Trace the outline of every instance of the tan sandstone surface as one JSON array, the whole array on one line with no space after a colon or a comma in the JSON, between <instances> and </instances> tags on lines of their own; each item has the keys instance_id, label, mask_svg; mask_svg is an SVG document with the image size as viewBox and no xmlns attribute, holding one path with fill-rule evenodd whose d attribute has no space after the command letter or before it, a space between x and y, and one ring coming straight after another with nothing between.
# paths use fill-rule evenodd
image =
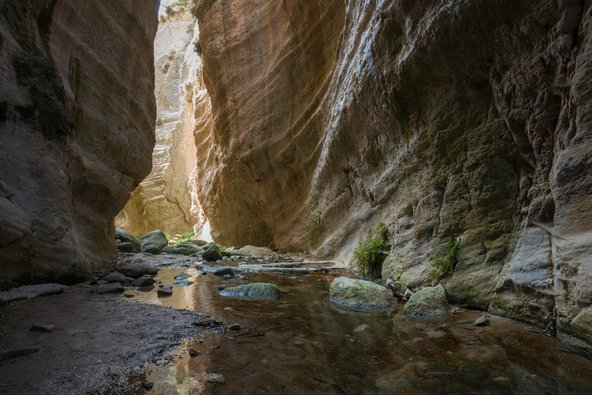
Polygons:
<instances>
[{"instance_id":1,"label":"tan sandstone surface","mask_svg":"<svg viewBox=\"0 0 592 395\"><path fill-rule=\"evenodd\" d=\"M591 92L592 10L588 2L564 0L558 2L485 0L465 1L227 1L202 0L197 6L206 85L211 96L214 125L208 161L198 162L200 199L213 228L214 238L224 243L268 245L281 249L303 249L348 261L358 241L381 220L389 226L392 248L383 268L383 275L399 276L412 287L428 283L429 265L447 235L461 240L457 268L443 283L451 299L558 330L563 339L574 335L590 343L592 315L592 195Z\"/></svg>"}]
</instances>

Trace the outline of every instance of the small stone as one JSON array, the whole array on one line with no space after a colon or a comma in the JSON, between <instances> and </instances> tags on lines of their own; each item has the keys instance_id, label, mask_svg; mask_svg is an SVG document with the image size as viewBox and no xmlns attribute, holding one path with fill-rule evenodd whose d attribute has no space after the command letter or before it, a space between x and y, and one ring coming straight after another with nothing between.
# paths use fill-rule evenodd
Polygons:
<instances>
[{"instance_id":1,"label":"small stone","mask_svg":"<svg viewBox=\"0 0 592 395\"><path fill-rule=\"evenodd\" d=\"M127 282L126 277L125 275L116 271L114 271L100 279L109 283L118 283Z\"/></svg>"},{"instance_id":2,"label":"small stone","mask_svg":"<svg viewBox=\"0 0 592 395\"><path fill-rule=\"evenodd\" d=\"M171 285L163 285L158 289L157 294L160 297L170 296L173 294L173 290Z\"/></svg>"},{"instance_id":3,"label":"small stone","mask_svg":"<svg viewBox=\"0 0 592 395\"><path fill-rule=\"evenodd\" d=\"M268 361L267 359L263 359L260 361L263 366L266 367L268 366Z\"/></svg>"},{"instance_id":4,"label":"small stone","mask_svg":"<svg viewBox=\"0 0 592 395\"><path fill-rule=\"evenodd\" d=\"M292 343L296 346L303 346L304 344L304 342L302 341L297 340Z\"/></svg>"},{"instance_id":5,"label":"small stone","mask_svg":"<svg viewBox=\"0 0 592 395\"><path fill-rule=\"evenodd\" d=\"M207 382L218 384L223 384L225 383L225 379L223 375L218 373L208 373L207 376Z\"/></svg>"},{"instance_id":6,"label":"small stone","mask_svg":"<svg viewBox=\"0 0 592 395\"><path fill-rule=\"evenodd\" d=\"M199 355L200 353L200 352L192 348L189 348L189 354L191 357L195 357Z\"/></svg>"},{"instance_id":7,"label":"small stone","mask_svg":"<svg viewBox=\"0 0 592 395\"><path fill-rule=\"evenodd\" d=\"M241 330L241 326L238 324L232 324L227 327L230 331L237 332Z\"/></svg>"},{"instance_id":8,"label":"small stone","mask_svg":"<svg viewBox=\"0 0 592 395\"><path fill-rule=\"evenodd\" d=\"M150 286L154 284L155 281L153 277L149 275L143 275L133 281L133 286L136 287Z\"/></svg>"},{"instance_id":9,"label":"small stone","mask_svg":"<svg viewBox=\"0 0 592 395\"><path fill-rule=\"evenodd\" d=\"M123 296L126 298L132 298L136 295L126 293L125 292Z\"/></svg>"},{"instance_id":10,"label":"small stone","mask_svg":"<svg viewBox=\"0 0 592 395\"><path fill-rule=\"evenodd\" d=\"M444 324L439 325L436 329L436 331L439 331L448 332L450 329L448 325L444 323Z\"/></svg>"},{"instance_id":11,"label":"small stone","mask_svg":"<svg viewBox=\"0 0 592 395\"><path fill-rule=\"evenodd\" d=\"M473 323L474 326L481 327L488 326L490 323L489 317L487 315L483 315L475 320Z\"/></svg>"},{"instance_id":12,"label":"small stone","mask_svg":"<svg viewBox=\"0 0 592 395\"><path fill-rule=\"evenodd\" d=\"M359 325L355 328L354 328L353 332L356 333L360 333L364 331L369 329L369 325L367 324L362 324L360 325Z\"/></svg>"},{"instance_id":13,"label":"small stone","mask_svg":"<svg viewBox=\"0 0 592 395\"><path fill-rule=\"evenodd\" d=\"M232 277L233 275L234 277L234 270L231 268L221 268L223 269L219 269L214 272L214 275L218 276L222 276L226 278L226 276Z\"/></svg>"},{"instance_id":14,"label":"small stone","mask_svg":"<svg viewBox=\"0 0 592 395\"><path fill-rule=\"evenodd\" d=\"M116 246L119 251L122 252L131 253L132 251L133 253L136 248L133 243L127 242L118 242Z\"/></svg>"},{"instance_id":15,"label":"small stone","mask_svg":"<svg viewBox=\"0 0 592 395\"><path fill-rule=\"evenodd\" d=\"M151 382L145 381L142 383L142 387L146 390L148 391L151 390L154 386L155 385Z\"/></svg>"},{"instance_id":16,"label":"small stone","mask_svg":"<svg viewBox=\"0 0 592 395\"><path fill-rule=\"evenodd\" d=\"M414 292L409 289L406 289L404 293L404 298L408 300L413 296Z\"/></svg>"},{"instance_id":17,"label":"small stone","mask_svg":"<svg viewBox=\"0 0 592 395\"><path fill-rule=\"evenodd\" d=\"M232 278L232 275L228 274L226 274L222 277L225 279L229 279Z\"/></svg>"},{"instance_id":18,"label":"small stone","mask_svg":"<svg viewBox=\"0 0 592 395\"><path fill-rule=\"evenodd\" d=\"M158 268L143 264L125 264L117 267L117 271L129 277L136 278L140 277L146 274L154 275L158 272Z\"/></svg>"},{"instance_id":19,"label":"small stone","mask_svg":"<svg viewBox=\"0 0 592 395\"><path fill-rule=\"evenodd\" d=\"M219 285L217 288L219 291L224 290L226 287L226 285Z\"/></svg>"},{"instance_id":20,"label":"small stone","mask_svg":"<svg viewBox=\"0 0 592 395\"><path fill-rule=\"evenodd\" d=\"M51 324L33 324L30 329L31 332L52 332L56 330L57 328L55 325Z\"/></svg>"},{"instance_id":21,"label":"small stone","mask_svg":"<svg viewBox=\"0 0 592 395\"><path fill-rule=\"evenodd\" d=\"M453 315L457 315L461 314L464 310L463 309L458 307L454 307L451 311L451 312Z\"/></svg>"}]
</instances>

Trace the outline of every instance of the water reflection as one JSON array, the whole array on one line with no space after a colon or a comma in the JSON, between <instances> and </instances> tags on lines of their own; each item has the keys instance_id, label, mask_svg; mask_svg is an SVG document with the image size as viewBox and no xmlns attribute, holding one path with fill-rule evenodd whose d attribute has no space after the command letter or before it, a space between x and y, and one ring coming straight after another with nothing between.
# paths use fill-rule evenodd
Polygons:
<instances>
[{"instance_id":1,"label":"water reflection","mask_svg":"<svg viewBox=\"0 0 592 395\"><path fill-rule=\"evenodd\" d=\"M232 278L227 280L211 274L199 276L197 270L185 270L193 284L185 287L175 287L172 297L158 298L155 290L138 293L137 300L183 309L192 309L242 327L238 333L228 331L223 335L208 333L181 346L172 365L151 367L137 382L148 381L154 383L153 393L165 394L224 393L250 394L267 393L312 394L319 393L357 394L373 393L468 393L491 394L592 393L592 361L565 351L556 340L530 331L527 326L498 317L492 317L490 327L476 328L471 323L480 313L467 310L458 316L431 320L411 320L396 311L388 315L364 314L337 309L328 302L328 290L332 276L319 274L297 277L265 275L250 275L245 279ZM235 286L247 282L272 282L280 286L281 296L279 300L245 300L218 296L219 285ZM164 269L157 275L164 285L173 283L182 270ZM209 373L219 373L224 376L226 384L207 383ZM436 330L443 322L449 326L449 330ZM189 356L189 349L196 350L196 356Z\"/></svg>"}]
</instances>

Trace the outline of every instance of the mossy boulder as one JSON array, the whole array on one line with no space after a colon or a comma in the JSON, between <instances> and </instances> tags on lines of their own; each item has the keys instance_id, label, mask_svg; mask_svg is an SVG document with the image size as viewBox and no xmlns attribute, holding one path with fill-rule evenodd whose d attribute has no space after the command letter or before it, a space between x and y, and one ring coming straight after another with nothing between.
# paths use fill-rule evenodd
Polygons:
<instances>
[{"instance_id":1,"label":"mossy boulder","mask_svg":"<svg viewBox=\"0 0 592 395\"><path fill-rule=\"evenodd\" d=\"M447 315L448 313L449 307L444 287L440 284L433 287L426 287L418 291L410 297L409 301L404 305L404 311L407 316L414 317L430 317Z\"/></svg>"},{"instance_id":2,"label":"mossy boulder","mask_svg":"<svg viewBox=\"0 0 592 395\"><path fill-rule=\"evenodd\" d=\"M209 261L214 261L221 260L222 256L220 248L216 245L215 244L211 244L206 250L202 252L202 256L204 260Z\"/></svg>"},{"instance_id":3,"label":"mossy boulder","mask_svg":"<svg viewBox=\"0 0 592 395\"><path fill-rule=\"evenodd\" d=\"M128 242L118 242L116 246L119 251L121 252L125 252L130 253L138 250L137 249L132 243Z\"/></svg>"},{"instance_id":4,"label":"mossy boulder","mask_svg":"<svg viewBox=\"0 0 592 395\"><path fill-rule=\"evenodd\" d=\"M117 228L115 230L115 236L118 246L119 251L129 250L128 244L126 244L120 249L119 245L124 243L129 243L132 247L132 251L139 251L141 246L140 241L130 234L121 229ZM131 252L130 250L125 252Z\"/></svg>"},{"instance_id":5,"label":"mossy boulder","mask_svg":"<svg viewBox=\"0 0 592 395\"><path fill-rule=\"evenodd\" d=\"M386 288L373 282L345 277L339 277L334 279L330 286L330 298L331 302L341 307L358 311L377 312L386 312L393 303L393 296Z\"/></svg>"},{"instance_id":6,"label":"mossy boulder","mask_svg":"<svg viewBox=\"0 0 592 395\"><path fill-rule=\"evenodd\" d=\"M250 283L248 284L243 284L236 287L229 287L224 289L220 291L220 295L230 297L250 298L259 299L277 299L279 296L279 289L276 284L268 283Z\"/></svg>"},{"instance_id":7,"label":"mossy boulder","mask_svg":"<svg viewBox=\"0 0 592 395\"><path fill-rule=\"evenodd\" d=\"M193 255L202 253L203 251L201 248L194 244L187 241L184 241L173 246L169 246L165 247L162 251L164 253L174 254L187 255Z\"/></svg>"},{"instance_id":8,"label":"mossy boulder","mask_svg":"<svg viewBox=\"0 0 592 395\"><path fill-rule=\"evenodd\" d=\"M164 233L158 229L154 231L150 232L139 238L141 245L141 251L149 253L156 254L160 253L164 248L168 246L168 241Z\"/></svg>"}]
</instances>

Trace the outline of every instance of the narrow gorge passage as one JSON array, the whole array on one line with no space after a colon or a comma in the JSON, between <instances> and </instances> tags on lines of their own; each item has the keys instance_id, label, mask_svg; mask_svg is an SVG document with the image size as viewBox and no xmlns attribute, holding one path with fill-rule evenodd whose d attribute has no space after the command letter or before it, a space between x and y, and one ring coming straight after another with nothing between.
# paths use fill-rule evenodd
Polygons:
<instances>
[{"instance_id":1,"label":"narrow gorge passage","mask_svg":"<svg viewBox=\"0 0 592 395\"><path fill-rule=\"evenodd\" d=\"M588 394L592 391L592 6L587 0L375 0L117 0L0 0L0 394L317 394Z\"/></svg>"}]
</instances>

